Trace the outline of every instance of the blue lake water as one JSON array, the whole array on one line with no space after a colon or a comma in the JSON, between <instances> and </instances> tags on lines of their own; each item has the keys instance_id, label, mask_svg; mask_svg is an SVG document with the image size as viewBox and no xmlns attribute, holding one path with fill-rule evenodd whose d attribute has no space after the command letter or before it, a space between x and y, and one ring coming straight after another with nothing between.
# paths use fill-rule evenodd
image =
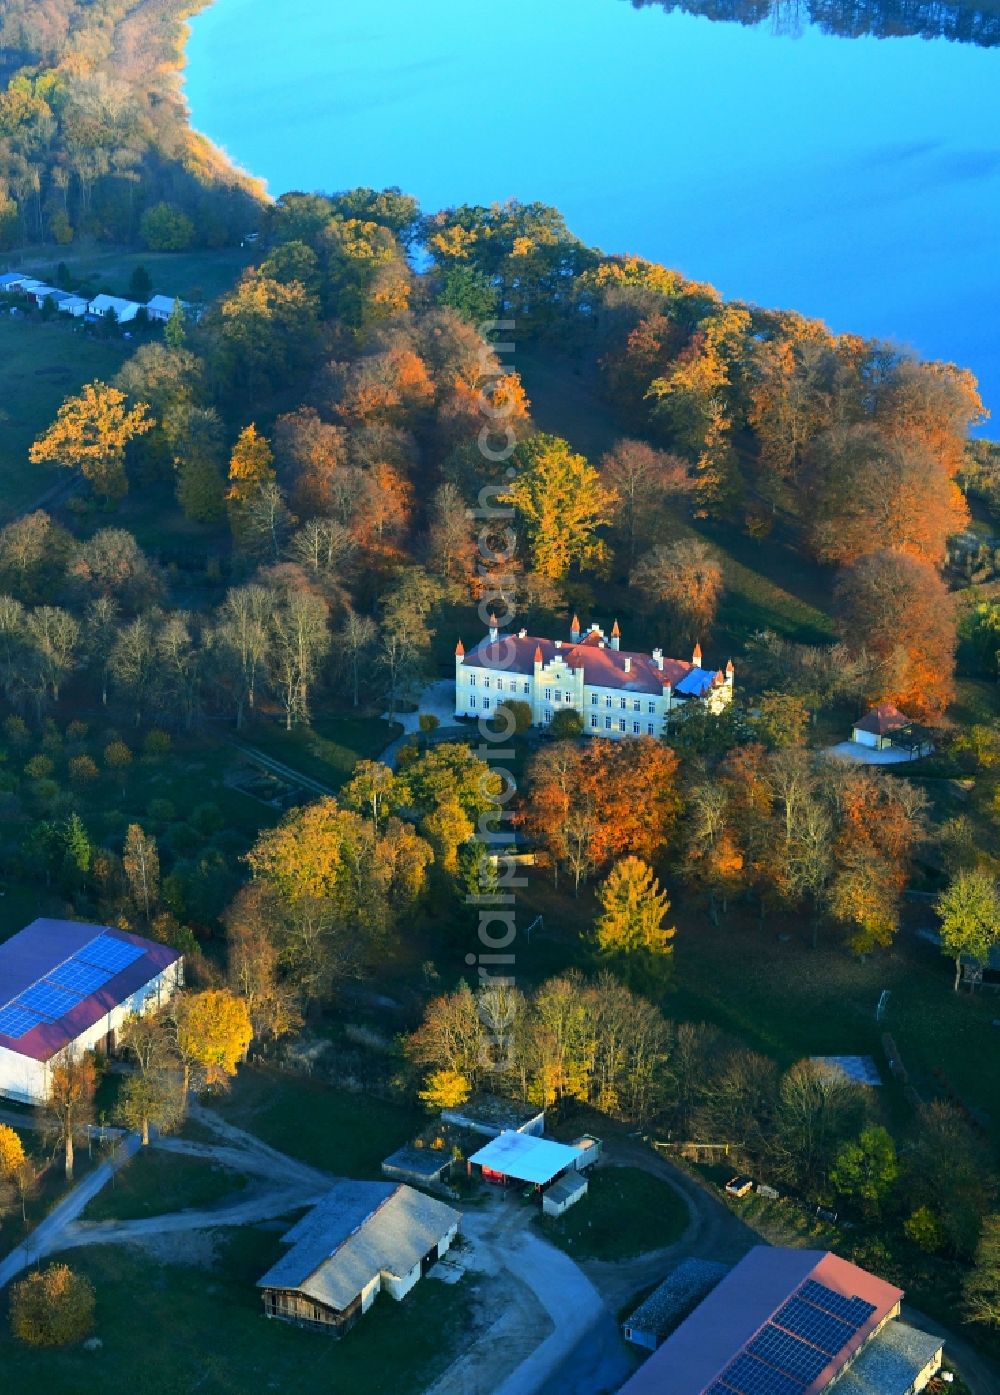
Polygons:
<instances>
[{"instance_id":1,"label":"blue lake water","mask_svg":"<svg viewBox=\"0 0 1000 1395\"><path fill-rule=\"evenodd\" d=\"M841 38L805 24L791 35L770 19L754 27L606 0L281 0L219 0L192 25L186 88L194 123L247 169L267 179L271 192L399 185L428 208L513 197L556 204L578 236L611 252L633 251L714 283L724 294L821 317L834 329L897 339L925 355L953 360L976 371L986 399L1000 420L1000 50L925 38Z\"/></svg>"}]
</instances>

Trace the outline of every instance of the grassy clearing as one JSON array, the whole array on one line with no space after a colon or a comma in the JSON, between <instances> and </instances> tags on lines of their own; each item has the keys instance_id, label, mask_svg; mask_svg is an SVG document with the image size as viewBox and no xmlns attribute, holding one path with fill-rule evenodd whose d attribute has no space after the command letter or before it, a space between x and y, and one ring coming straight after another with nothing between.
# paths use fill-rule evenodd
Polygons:
<instances>
[{"instance_id":1,"label":"grassy clearing","mask_svg":"<svg viewBox=\"0 0 1000 1395\"><path fill-rule=\"evenodd\" d=\"M323 1170L344 1176L381 1178L381 1160L408 1140L427 1119L418 1110L366 1094L349 1093L324 1085L262 1069L242 1070L231 1091L213 1105L227 1121L252 1132L270 1145Z\"/></svg>"},{"instance_id":2,"label":"grassy clearing","mask_svg":"<svg viewBox=\"0 0 1000 1395\"><path fill-rule=\"evenodd\" d=\"M891 1116L909 1113L897 1089L889 1083L880 1041L884 1031L893 1034L913 1083L924 1098L955 1095L1000 1138L1000 1073L982 1069L982 1062L994 1059L1000 1039L1000 1005L995 994L953 994L951 962L913 932L931 919L925 907L907 907L903 927L891 949L861 961L849 955L835 929L823 928L817 950L810 948L808 927L792 917L772 915L762 927L753 912L739 907L718 927L689 895L674 895L672 915L677 926L673 983L659 1004L667 1018L711 1022L786 1067L808 1055L868 1054L877 1059L887 1080L878 1097ZM583 933L598 912L593 887L583 889L578 899L567 889L554 890L550 876L536 871L518 895L517 921L522 931L540 913L545 924L527 943L522 933L517 946L519 982L526 987L573 967L590 968ZM876 1023L876 1006L884 988L891 992L884 1022ZM439 961L439 969L458 978L465 970L457 959L454 965Z\"/></svg>"},{"instance_id":3,"label":"grassy clearing","mask_svg":"<svg viewBox=\"0 0 1000 1395\"><path fill-rule=\"evenodd\" d=\"M248 1180L245 1175L209 1161L154 1149L140 1151L114 1178L112 1182L84 1210L83 1219L88 1221L131 1220L187 1209L194 1209L212 1206L234 1195L246 1187Z\"/></svg>"},{"instance_id":4,"label":"grassy clearing","mask_svg":"<svg viewBox=\"0 0 1000 1395\"><path fill-rule=\"evenodd\" d=\"M245 739L256 748L275 759L337 790L349 780L358 761L375 759L403 730L398 723L388 723L377 717L345 716L317 717L313 728L295 728L290 732L275 724L262 725L246 730Z\"/></svg>"},{"instance_id":5,"label":"grassy clearing","mask_svg":"<svg viewBox=\"0 0 1000 1395\"><path fill-rule=\"evenodd\" d=\"M924 1098L955 1094L997 1132L1000 1127L1000 1077L980 1066L995 1055L997 1003L992 995L953 994L951 965L933 948L903 929L892 950L859 962L833 942L812 951L801 928L778 920L762 929L754 921L734 916L720 928L688 910L679 915L676 986L663 1006L668 1016L715 1022L786 1066L806 1055L871 1054L885 1070L880 1038L885 1031L893 1034L913 1083ZM892 994L883 1024L875 1021L876 1005L884 988ZM894 1110L893 1089L885 1086L884 1104ZM791 933L784 943L778 933Z\"/></svg>"},{"instance_id":6,"label":"grassy clearing","mask_svg":"<svg viewBox=\"0 0 1000 1395\"><path fill-rule=\"evenodd\" d=\"M673 1188L643 1170L629 1167L601 1167L590 1177L588 1194L561 1217L541 1217L539 1223L546 1238L578 1260L624 1260L680 1241L689 1223L689 1213L683 1198Z\"/></svg>"},{"instance_id":7,"label":"grassy clearing","mask_svg":"<svg viewBox=\"0 0 1000 1395\"><path fill-rule=\"evenodd\" d=\"M25 508L63 476L56 468L29 466L27 456L31 443L53 418L65 397L90 380L112 378L131 351L129 345L117 340L103 341L83 333L75 323L17 320L0 313L0 516L0 525Z\"/></svg>"},{"instance_id":8,"label":"grassy clearing","mask_svg":"<svg viewBox=\"0 0 1000 1395\"><path fill-rule=\"evenodd\" d=\"M216 1257L210 1269L184 1264L160 1264L133 1248L95 1247L70 1255L71 1266L89 1276L97 1292L96 1334L103 1342L99 1350L30 1351L12 1342L4 1322L0 1338L0 1354L6 1389L73 1395L84 1389L128 1390L136 1395L168 1395L197 1390L200 1395L245 1395L250 1391L272 1391L287 1395L312 1395L321 1390L334 1395L387 1395L423 1389L449 1363L472 1316L472 1292L467 1280L453 1288L425 1280L400 1304L383 1294L356 1328L341 1341L263 1318L255 1282L281 1251L277 1232L248 1229L217 1238Z\"/></svg>"},{"instance_id":9,"label":"grassy clearing","mask_svg":"<svg viewBox=\"0 0 1000 1395\"><path fill-rule=\"evenodd\" d=\"M63 249L25 260L24 265L44 279L54 278L59 262L64 262L75 280L86 283L86 289L93 294L104 292L127 297L131 275L138 266L145 267L153 281L154 293L179 296L193 302L202 302L216 298L231 287L254 258L254 249L232 248L174 253L95 248L85 250Z\"/></svg>"}]
</instances>

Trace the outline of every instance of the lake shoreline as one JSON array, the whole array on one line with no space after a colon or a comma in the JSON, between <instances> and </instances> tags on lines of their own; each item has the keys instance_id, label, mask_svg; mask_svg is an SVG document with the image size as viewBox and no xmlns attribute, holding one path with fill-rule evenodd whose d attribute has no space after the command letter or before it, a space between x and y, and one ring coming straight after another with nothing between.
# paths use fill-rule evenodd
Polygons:
<instances>
[{"instance_id":1,"label":"lake shoreline","mask_svg":"<svg viewBox=\"0 0 1000 1395\"><path fill-rule=\"evenodd\" d=\"M471 62L478 49L476 26L456 26L454 0L433 0L415 17L400 0L382 0L359 13L347 5L317 13L305 0L292 0L280 17L248 0L198 5L184 83L191 121L231 162L279 193L398 186L429 210L514 199L557 207L586 245L633 253L717 286L727 299L794 311L843 333L895 342L925 358L972 367L989 405L1000 408L1000 353L990 341L983 304L1000 303L1000 278L984 243L1000 193L987 159L976 160L964 88L978 92L994 74L997 51L934 40L774 36L767 28L587 0L578 13L581 34L563 33L556 4L512 0L511 26L527 25L518 62L526 88L541 95L504 115L505 140L492 146L493 112L504 112L502 91ZM753 71L782 94L768 111L734 129L730 109L714 113L705 93L736 90ZM861 110L842 133L836 95L856 75L861 85ZM926 74L941 67L943 114L920 118ZM682 140L676 120L699 110L698 135ZM631 110L620 118L613 103L627 73ZM934 287L949 265L955 277L947 299ZM636 149L628 162L617 153L627 133ZM582 68L593 78L593 92L577 82ZM589 152L583 162L565 155L572 148Z\"/></svg>"}]
</instances>

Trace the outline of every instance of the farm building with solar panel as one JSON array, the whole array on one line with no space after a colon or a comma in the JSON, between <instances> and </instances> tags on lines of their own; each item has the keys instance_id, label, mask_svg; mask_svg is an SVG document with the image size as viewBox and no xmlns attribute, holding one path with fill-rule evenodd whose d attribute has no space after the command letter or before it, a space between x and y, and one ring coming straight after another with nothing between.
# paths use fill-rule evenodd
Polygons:
<instances>
[{"instance_id":1,"label":"farm building with solar panel","mask_svg":"<svg viewBox=\"0 0 1000 1395\"><path fill-rule=\"evenodd\" d=\"M30 1104L41 1104L48 1098L50 1065L65 1049L114 1051L117 1033L128 1017L164 1005L183 981L183 959L173 948L114 928L59 920L39 919L0 945L0 1095Z\"/></svg>"},{"instance_id":2,"label":"farm building with solar panel","mask_svg":"<svg viewBox=\"0 0 1000 1395\"><path fill-rule=\"evenodd\" d=\"M829 1252L757 1246L735 1266L626 1383L619 1395L822 1395L917 1395L940 1369L944 1341L898 1320L903 1291Z\"/></svg>"}]
</instances>

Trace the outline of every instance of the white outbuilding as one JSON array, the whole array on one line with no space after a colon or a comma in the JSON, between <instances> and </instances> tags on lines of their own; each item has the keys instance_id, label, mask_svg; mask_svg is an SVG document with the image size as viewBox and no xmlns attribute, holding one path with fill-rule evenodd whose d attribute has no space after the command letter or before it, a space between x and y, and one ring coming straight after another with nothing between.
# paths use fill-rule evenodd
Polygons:
<instances>
[{"instance_id":1,"label":"white outbuilding","mask_svg":"<svg viewBox=\"0 0 1000 1395\"><path fill-rule=\"evenodd\" d=\"M180 307L181 312L186 315L191 307L180 298L157 294L148 301L145 308L150 321L164 323L169 320L176 307Z\"/></svg>"},{"instance_id":2,"label":"white outbuilding","mask_svg":"<svg viewBox=\"0 0 1000 1395\"><path fill-rule=\"evenodd\" d=\"M0 945L0 1095L31 1104L42 1104L49 1097L52 1063L63 1053L99 1049L110 1052L116 1048L118 1032L128 1018L163 1006L183 983L183 957L174 949L112 927L40 918Z\"/></svg>"},{"instance_id":3,"label":"white outbuilding","mask_svg":"<svg viewBox=\"0 0 1000 1395\"><path fill-rule=\"evenodd\" d=\"M106 294L100 294L90 301L89 310L92 315L102 319L112 316L119 323L128 323L135 319L141 307L137 302Z\"/></svg>"}]
</instances>

